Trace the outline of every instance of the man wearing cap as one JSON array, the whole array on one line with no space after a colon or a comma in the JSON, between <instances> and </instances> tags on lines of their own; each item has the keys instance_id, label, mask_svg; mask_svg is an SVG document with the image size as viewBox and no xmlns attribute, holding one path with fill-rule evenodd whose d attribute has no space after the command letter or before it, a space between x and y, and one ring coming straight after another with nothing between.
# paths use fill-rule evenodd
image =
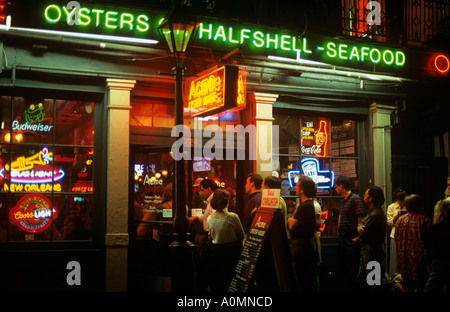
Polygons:
<instances>
[{"instance_id":1,"label":"man wearing cap","mask_svg":"<svg viewBox=\"0 0 450 312\"><path fill-rule=\"evenodd\" d=\"M201 188L200 186L201 182L205 179L201 178L197 178L194 183L193 186L193 193L194 193L192 201L192 207L195 208L202 208L204 211L204 200L201 193Z\"/></svg>"}]
</instances>

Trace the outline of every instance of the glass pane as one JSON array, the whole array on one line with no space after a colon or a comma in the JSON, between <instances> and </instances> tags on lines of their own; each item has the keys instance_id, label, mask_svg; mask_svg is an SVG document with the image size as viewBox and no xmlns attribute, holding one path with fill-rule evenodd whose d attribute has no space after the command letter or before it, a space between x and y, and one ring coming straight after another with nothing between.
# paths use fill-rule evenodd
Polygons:
<instances>
[{"instance_id":1,"label":"glass pane","mask_svg":"<svg viewBox=\"0 0 450 312\"><path fill-rule=\"evenodd\" d=\"M175 105L155 104L153 106L153 125L156 127L174 127L175 123L174 117L175 115Z\"/></svg>"},{"instance_id":2,"label":"glass pane","mask_svg":"<svg viewBox=\"0 0 450 312\"><path fill-rule=\"evenodd\" d=\"M53 100L51 99L34 98L14 97L12 102L13 108L12 135L12 142L17 143L51 143L53 139Z\"/></svg>"},{"instance_id":3,"label":"glass pane","mask_svg":"<svg viewBox=\"0 0 450 312\"><path fill-rule=\"evenodd\" d=\"M171 193L170 191L166 195L170 196L170 199L163 197L166 186L172 182L172 176L173 160L169 152L156 153L152 152L149 153L143 152L136 154L134 165L134 189L135 193L134 198L134 226L133 230L135 235L140 222L145 216L145 220L160 221L168 221L172 220L172 210L168 207L161 207L164 201L171 200ZM158 228L150 223L142 227L143 232L141 234L143 238L151 238L153 234L153 228Z\"/></svg>"},{"instance_id":4,"label":"glass pane","mask_svg":"<svg viewBox=\"0 0 450 312\"><path fill-rule=\"evenodd\" d=\"M37 240L49 240L53 239L57 232L53 230L53 222L58 216L58 210L53 208L51 196L38 193L30 193L28 194L19 194L11 195L12 201L11 207L9 207L9 217L10 223L8 236L10 241Z\"/></svg>"},{"instance_id":5,"label":"glass pane","mask_svg":"<svg viewBox=\"0 0 450 312\"><path fill-rule=\"evenodd\" d=\"M9 220L9 206L10 208L9 201L9 197L10 195L6 193L0 193L0 241L6 241L8 238L7 232Z\"/></svg>"},{"instance_id":6,"label":"glass pane","mask_svg":"<svg viewBox=\"0 0 450 312\"><path fill-rule=\"evenodd\" d=\"M62 100L58 99L55 100L56 112L56 122L55 143L58 144L84 145L93 146L94 127L94 102Z\"/></svg>"},{"instance_id":7,"label":"glass pane","mask_svg":"<svg viewBox=\"0 0 450 312\"><path fill-rule=\"evenodd\" d=\"M0 96L0 142L10 142L11 138L11 97L7 96Z\"/></svg>"},{"instance_id":8,"label":"glass pane","mask_svg":"<svg viewBox=\"0 0 450 312\"><path fill-rule=\"evenodd\" d=\"M93 193L93 148L56 147L54 151L54 168L55 172L59 172L62 177L57 181L55 177L55 191L85 193Z\"/></svg>"},{"instance_id":9,"label":"glass pane","mask_svg":"<svg viewBox=\"0 0 450 312\"><path fill-rule=\"evenodd\" d=\"M331 152L332 156L346 156L344 157L356 156L358 155L357 144L357 133L356 122L352 120L345 120L341 122L332 121L331 131L332 143L331 148Z\"/></svg>"},{"instance_id":10,"label":"glass pane","mask_svg":"<svg viewBox=\"0 0 450 312\"><path fill-rule=\"evenodd\" d=\"M0 145L0 191L7 191L9 188L9 178L10 180L9 173L5 169L10 167L10 149L9 145Z\"/></svg>"},{"instance_id":11,"label":"glass pane","mask_svg":"<svg viewBox=\"0 0 450 312\"><path fill-rule=\"evenodd\" d=\"M5 165L5 176L9 175L10 179L10 185L4 184L5 191L18 192L44 192L61 191L61 187L59 183L52 184L52 180L58 181L64 177L64 173L57 168L53 168L53 152L52 147L27 145L16 145L12 147L12 158L11 165Z\"/></svg>"},{"instance_id":12,"label":"glass pane","mask_svg":"<svg viewBox=\"0 0 450 312\"><path fill-rule=\"evenodd\" d=\"M54 195L54 209L58 211L58 216L54 222L54 233L55 231L54 239L59 240L88 240L92 238L92 211L93 203L92 205L93 196L91 195L79 194L81 195Z\"/></svg>"}]
</instances>

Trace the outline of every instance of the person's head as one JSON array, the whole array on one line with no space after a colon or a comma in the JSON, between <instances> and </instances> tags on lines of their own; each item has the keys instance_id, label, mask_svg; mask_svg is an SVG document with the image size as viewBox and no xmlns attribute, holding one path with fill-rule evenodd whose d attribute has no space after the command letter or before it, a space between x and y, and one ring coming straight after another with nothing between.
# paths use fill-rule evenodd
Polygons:
<instances>
[{"instance_id":1,"label":"person's head","mask_svg":"<svg viewBox=\"0 0 450 312\"><path fill-rule=\"evenodd\" d=\"M317 190L315 182L310 177L303 175L301 175L297 183L296 188L296 195L297 195L301 197L302 193L306 198L315 198L317 194Z\"/></svg>"},{"instance_id":2,"label":"person's head","mask_svg":"<svg viewBox=\"0 0 450 312\"><path fill-rule=\"evenodd\" d=\"M447 220L450 213L450 200L448 199L444 199L446 200L440 200L436 205L435 210L435 214L433 220L434 223L439 223L444 221Z\"/></svg>"},{"instance_id":3,"label":"person's head","mask_svg":"<svg viewBox=\"0 0 450 312\"><path fill-rule=\"evenodd\" d=\"M336 179L335 184L336 193L339 195L341 195L350 190L350 181L348 177L344 176L340 176Z\"/></svg>"},{"instance_id":4,"label":"person's head","mask_svg":"<svg viewBox=\"0 0 450 312\"><path fill-rule=\"evenodd\" d=\"M422 213L424 208L423 198L419 195L415 194L412 194L405 197L405 206L407 211L411 213Z\"/></svg>"},{"instance_id":5,"label":"person's head","mask_svg":"<svg viewBox=\"0 0 450 312\"><path fill-rule=\"evenodd\" d=\"M367 206L371 207L370 203L371 204L375 206L380 207L384 204L385 200L384 194L382 189L380 187L376 186L370 186L366 191L364 197L364 202Z\"/></svg>"},{"instance_id":6,"label":"person's head","mask_svg":"<svg viewBox=\"0 0 450 312\"><path fill-rule=\"evenodd\" d=\"M228 206L230 197L230 193L222 189L216 189L213 194L213 195L210 205L211 203L211 208L217 211L222 211Z\"/></svg>"},{"instance_id":7,"label":"person's head","mask_svg":"<svg viewBox=\"0 0 450 312\"><path fill-rule=\"evenodd\" d=\"M403 187L400 187L395 190L394 189L393 197L394 201L398 203L399 205L403 207L404 205L404 200L407 195L408 195L406 191Z\"/></svg>"},{"instance_id":8,"label":"person's head","mask_svg":"<svg viewBox=\"0 0 450 312\"><path fill-rule=\"evenodd\" d=\"M201 189L201 193L204 199L207 199L218 187L216 183L211 179L204 179L200 184Z\"/></svg>"},{"instance_id":9,"label":"person's head","mask_svg":"<svg viewBox=\"0 0 450 312\"><path fill-rule=\"evenodd\" d=\"M272 176L268 176L264 178L261 188L264 189L281 189L281 181L278 177Z\"/></svg>"},{"instance_id":10,"label":"person's head","mask_svg":"<svg viewBox=\"0 0 450 312\"><path fill-rule=\"evenodd\" d=\"M263 180L262 176L256 173L251 173L247 176L246 180L245 189L246 194L251 194L261 189L261 187Z\"/></svg>"},{"instance_id":11,"label":"person's head","mask_svg":"<svg viewBox=\"0 0 450 312\"><path fill-rule=\"evenodd\" d=\"M172 183L170 183L165 186L162 197L162 203L168 202L172 201L173 190Z\"/></svg>"},{"instance_id":12,"label":"person's head","mask_svg":"<svg viewBox=\"0 0 450 312\"><path fill-rule=\"evenodd\" d=\"M446 200L448 198L450 198L450 177L448 177L447 180L447 186L444 193L445 195Z\"/></svg>"},{"instance_id":13,"label":"person's head","mask_svg":"<svg viewBox=\"0 0 450 312\"><path fill-rule=\"evenodd\" d=\"M137 190L139 191L135 192L135 202L140 204L144 203L145 195L145 194L144 190Z\"/></svg>"},{"instance_id":14,"label":"person's head","mask_svg":"<svg viewBox=\"0 0 450 312\"><path fill-rule=\"evenodd\" d=\"M201 186L200 188L201 182L205 179L201 178L197 178L194 183L193 185L194 191L201 191Z\"/></svg>"}]
</instances>

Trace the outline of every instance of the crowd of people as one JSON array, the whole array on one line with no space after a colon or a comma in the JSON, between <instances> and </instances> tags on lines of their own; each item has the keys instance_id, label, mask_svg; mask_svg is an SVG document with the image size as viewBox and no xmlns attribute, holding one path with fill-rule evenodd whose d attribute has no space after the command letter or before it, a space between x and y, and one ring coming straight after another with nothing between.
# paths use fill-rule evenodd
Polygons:
<instances>
[{"instance_id":1,"label":"crowd of people","mask_svg":"<svg viewBox=\"0 0 450 312\"><path fill-rule=\"evenodd\" d=\"M377 186L369 186L362 197L351 190L350 178L340 175L335 182L335 193L342 198L339 207L337 252L340 271L344 283L342 290L353 291L390 291L409 292L448 291L450 278L450 252L447 245L450 240L450 229L448 216L450 208L450 176L447 182L444 198L435 205L433 220L424 214L424 202L422 196L415 194L408 194L404 188L399 188L394 191L393 202L384 211L383 206L386 201L383 190ZM196 264L198 291L222 292L227 290L256 212L261 205L262 188L281 189L281 181L278 177L270 176L265 178L253 172L246 177L245 191L247 196L242 217L237 214L232 193L219 187L212 179L196 179L194 186L199 192L193 192L197 205L203 205L203 214L189 217L191 238L198 247L196 253ZM282 213L290 250L293 271L297 289L304 292L316 292L320 290L318 268L322 261L319 233L321 211L317 201L317 187L312 178L302 175L297 182L295 190L300 202L292 216L288 218L285 201L280 196L280 208ZM148 225L141 225L138 229L138 235L144 236L157 235L148 231ZM171 205L171 199L163 199L163 205ZM153 216L147 215L142 218L150 221ZM389 263L385 263L388 254Z\"/></svg>"}]
</instances>

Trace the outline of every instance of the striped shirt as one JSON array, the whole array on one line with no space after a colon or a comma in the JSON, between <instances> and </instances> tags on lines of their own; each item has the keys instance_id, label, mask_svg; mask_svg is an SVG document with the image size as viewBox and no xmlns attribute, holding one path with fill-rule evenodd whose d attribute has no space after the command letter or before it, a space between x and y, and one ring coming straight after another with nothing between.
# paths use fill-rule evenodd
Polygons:
<instances>
[{"instance_id":1,"label":"striped shirt","mask_svg":"<svg viewBox=\"0 0 450 312\"><path fill-rule=\"evenodd\" d=\"M346 199L342 199L341 202L339 212L340 215L338 227L338 236L346 236L348 235L357 237L358 218L362 218L366 216L366 211L359 196L355 193L351 192Z\"/></svg>"}]
</instances>

